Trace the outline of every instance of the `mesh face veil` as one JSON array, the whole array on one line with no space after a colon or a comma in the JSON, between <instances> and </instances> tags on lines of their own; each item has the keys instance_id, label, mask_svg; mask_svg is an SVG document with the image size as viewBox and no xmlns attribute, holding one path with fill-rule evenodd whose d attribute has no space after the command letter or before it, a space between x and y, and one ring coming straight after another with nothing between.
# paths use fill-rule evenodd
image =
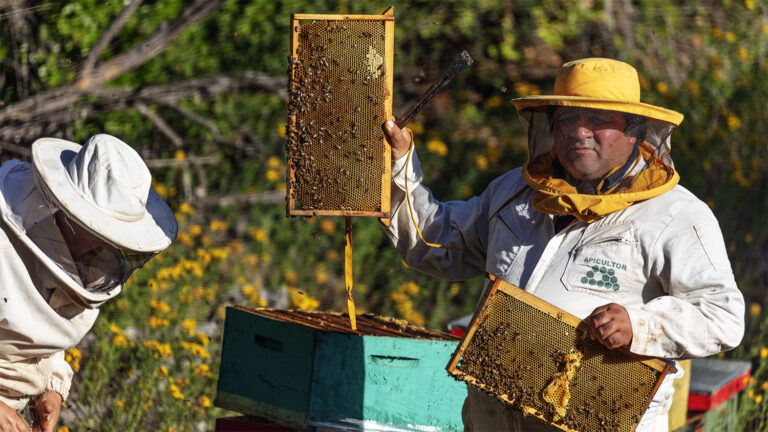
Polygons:
<instances>
[{"instance_id":1,"label":"mesh face veil","mask_svg":"<svg viewBox=\"0 0 768 432\"><path fill-rule=\"evenodd\" d=\"M521 110L520 114L528 134L529 150L528 171L533 178L558 178L579 189L580 193L594 194L598 195L649 188L654 185L639 185L638 180L645 177L637 175L651 168L654 172L654 183L664 183L673 177L674 167L670 154L670 135L674 128L674 124L640 115L608 110L580 107L554 106L544 106ZM577 186L587 183L588 187L583 188Z\"/></svg>"},{"instance_id":2,"label":"mesh face veil","mask_svg":"<svg viewBox=\"0 0 768 432\"><path fill-rule=\"evenodd\" d=\"M118 248L89 230L70 217L55 204L55 200L50 197L45 189L41 187L43 200L50 212L45 217L27 229L27 237L48 257L88 291L94 293L107 293L124 284L134 271L148 262L158 252L137 252Z\"/></svg>"}]
</instances>

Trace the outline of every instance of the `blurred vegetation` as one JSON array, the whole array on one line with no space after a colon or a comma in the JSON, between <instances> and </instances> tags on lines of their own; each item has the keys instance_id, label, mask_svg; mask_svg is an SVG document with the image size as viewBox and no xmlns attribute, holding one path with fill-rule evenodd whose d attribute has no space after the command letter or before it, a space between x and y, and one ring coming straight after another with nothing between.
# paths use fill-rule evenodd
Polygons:
<instances>
[{"instance_id":1,"label":"blurred vegetation","mask_svg":"<svg viewBox=\"0 0 768 432\"><path fill-rule=\"evenodd\" d=\"M753 361L753 378L741 404L740 430L764 430L768 425L767 405L760 403L768 391L768 321L766 293L768 282L768 123L765 118L768 95L768 3L756 0L686 1L684 5L668 0L517 0L497 1L395 1L396 37L394 112L399 113L432 82L463 48L469 51L476 62L411 123L429 184L440 200L464 199L481 192L491 179L525 162L527 145L510 98L550 92L555 71L564 61L591 56L613 57L633 64L640 72L644 101L682 112L687 118L672 136L673 156L684 186L708 203L720 220L733 267L748 306L747 333L741 346L725 356ZM214 396L224 307L230 304L344 310L343 218L286 218L282 200L265 199L285 189L285 100L278 90L236 87L230 91L188 90L175 106L135 97L127 103L109 105L93 93L70 108L83 114L64 127L47 125L45 118L27 124L22 116L0 124L0 132L11 127L39 127L44 134L82 142L95 132L108 132L131 144L148 160L172 160L176 165L153 165L154 185L178 213L181 233L175 245L133 276L122 295L102 308L102 315L90 335L67 355L77 372L73 394L62 413L61 430L207 430L223 411L210 406ZM151 87L241 72L256 72L279 79L286 74L291 13L380 13L389 5L367 0L307 1L230 0L187 29L152 59L108 82L106 89L127 89L137 94ZM10 2L0 2L0 114L32 96L72 84L92 48L129 1ZM406 269L375 220L357 218L353 230L355 297L359 310L401 317L432 328L443 329L448 321L473 311L482 281L443 281ZM190 1L156 0L142 2L98 58L104 62L135 46L182 14ZM32 140L0 140L1 158L23 157ZM178 140L150 119L159 116Z\"/></svg>"}]
</instances>

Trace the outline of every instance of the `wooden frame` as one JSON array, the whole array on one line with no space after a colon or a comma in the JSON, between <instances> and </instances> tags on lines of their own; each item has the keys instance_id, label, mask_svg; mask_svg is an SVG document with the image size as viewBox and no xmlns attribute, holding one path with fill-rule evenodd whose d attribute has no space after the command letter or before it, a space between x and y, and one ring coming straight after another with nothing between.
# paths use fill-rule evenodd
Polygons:
<instances>
[{"instance_id":1,"label":"wooden frame","mask_svg":"<svg viewBox=\"0 0 768 432\"><path fill-rule=\"evenodd\" d=\"M300 21L314 20L337 21L378 21L384 23L385 30L384 41L385 51L384 56L386 75L386 88L388 93L384 101L385 118L381 122L392 117L394 53L394 8L390 7L381 15L308 14L292 14L291 19L291 36L290 43L291 59L298 59ZM391 149L387 141L383 138L383 143L381 187L381 205L379 211L373 211L322 209L300 209L291 193L291 185L296 181L296 174L290 163L287 167L286 206L288 216L357 216L378 217L387 227L390 221L391 177ZM290 114L289 125L296 121L296 114ZM290 80L292 87L294 84L294 76L290 75ZM291 67L291 73L296 72Z\"/></svg>"}]
</instances>

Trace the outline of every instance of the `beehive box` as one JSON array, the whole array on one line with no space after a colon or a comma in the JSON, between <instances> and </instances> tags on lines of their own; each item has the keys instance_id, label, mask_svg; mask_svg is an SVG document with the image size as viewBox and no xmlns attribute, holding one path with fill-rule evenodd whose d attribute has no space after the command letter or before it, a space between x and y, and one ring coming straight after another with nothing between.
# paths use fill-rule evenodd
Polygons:
<instances>
[{"instance_id":1,"label":"beehive box","mask_svg":"<svg viewBox=\"0 0 768 432\"><path fill-rule=\"evenodd\" d=\"M503 402L566 431L624 432L634 430L664 377L673 367L662 360L640 357L620 349L610 350L587 336L585 324L576 317L525 292L498 278L490 289L448 366L450 373L492 395Z\"/></svg>"},{"instance_id":2,"label":"beehive box","mask_svg":"<svg viewBox=\"0 0 768 432\"><path fill-rule=\"evenodd\" d=\"M325 215L389 217L391 164L390 149L380 126L392 115L394 16L391 8L381 15L340 15L294 14L291 21L291 50L289 72L289 115L286 146L287 160L287 215L292 216Z\"/></svg>"},{"instance_id":3,"label":"beehive box","mask_svg":"<svg viewBox=\"0 0 768 432\"><path fill-rule=\"evenodd\" d=\"M297 428L334 425L354 429L370 429L450 431L462 430L461 409L467 393L465 384L452 379L444 369L445 361L456 348L459 340L450 335L419 328L402 322L369 315L357 315L358 331L349 330L347 315L328 313L230 307L227 311L219 377L215 405L249 415L265 418L279 425Z\"/></svg>"}]
</instances>

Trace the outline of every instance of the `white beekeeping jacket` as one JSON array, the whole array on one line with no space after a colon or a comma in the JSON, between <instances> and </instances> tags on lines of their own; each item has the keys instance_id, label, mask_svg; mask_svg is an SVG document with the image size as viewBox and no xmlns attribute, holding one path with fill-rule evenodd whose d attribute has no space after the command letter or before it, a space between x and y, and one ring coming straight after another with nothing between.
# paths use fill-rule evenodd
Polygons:
<instances>
[{"instance_id":1,"label":"white beekeeping jacket","mask_svg":"<svg viewBox=\"0 0 768 432\"><path fill-rule=\"evenodd\" d=\"M11 160L0 168L0 239L0 398L7 403L9 397L26 404L25 397L34 396L48 390L55 390L66 398L72 375L71 369L64 359L63 351L78 344L92 326L98 314L98 304L83 305L81 301L73 301L66 286L80 282L68 251L51 217L51 208L46 205L36 185L32 165ZM52 240L44 252L26 239L20 238L21 231ZM16 224L12 230L9 224Z\"/></svg>"}]
</instances>

